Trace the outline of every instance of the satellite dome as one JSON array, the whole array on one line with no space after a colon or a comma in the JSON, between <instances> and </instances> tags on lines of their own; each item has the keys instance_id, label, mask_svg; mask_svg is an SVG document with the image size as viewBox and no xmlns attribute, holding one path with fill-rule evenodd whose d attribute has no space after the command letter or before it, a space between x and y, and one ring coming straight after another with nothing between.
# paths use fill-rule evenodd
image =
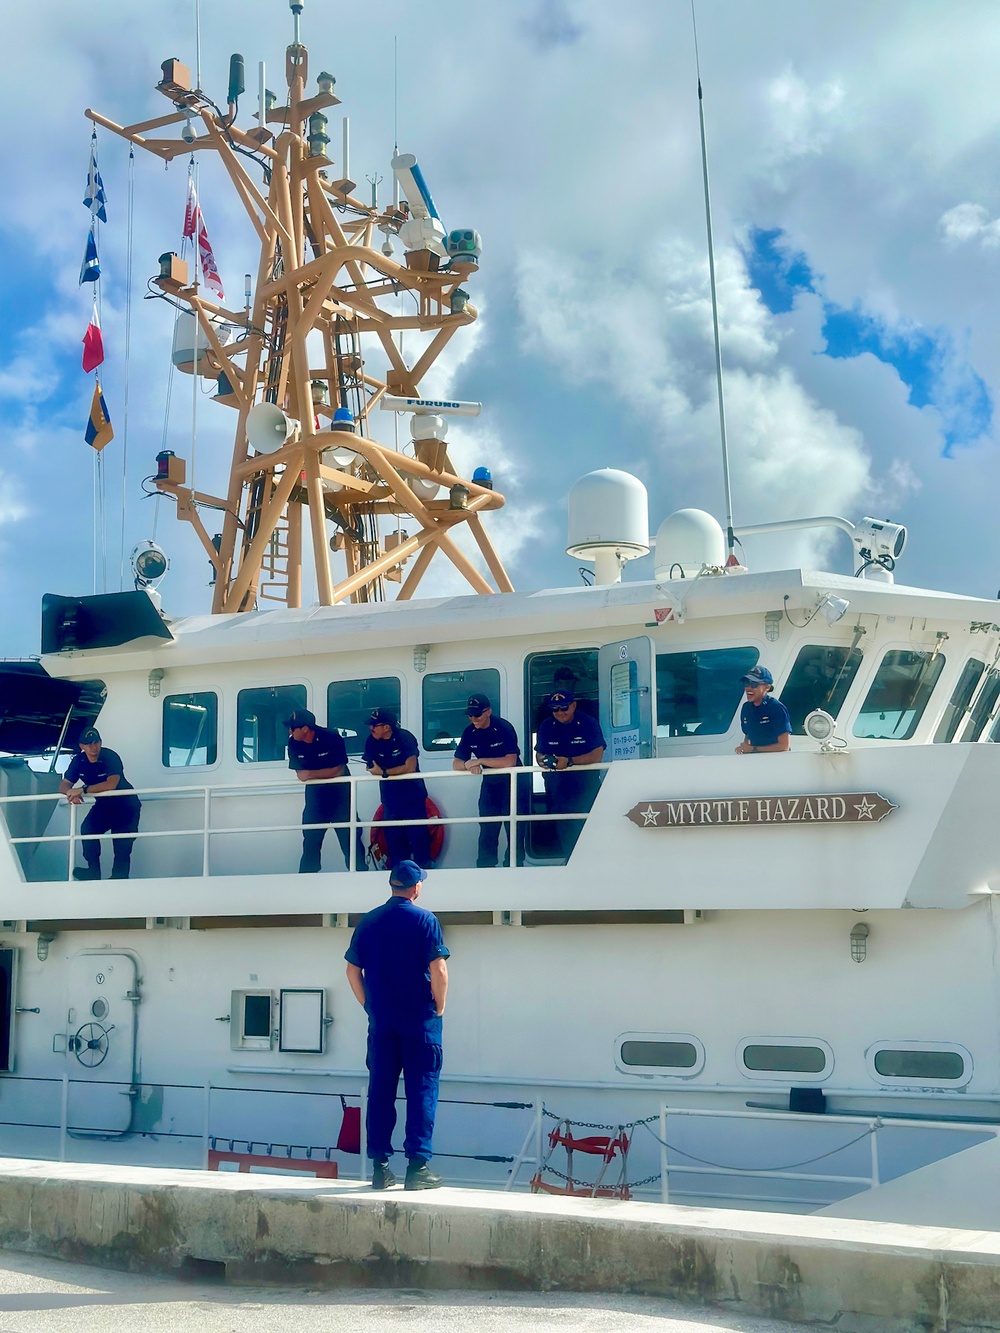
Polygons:
<instances>
[{"instance_id":1,"label":"satellite dome","mask_svg":"<svg viewBox=\"0 0 1000 1333\"><path fill-rule=\"evenodd\" d=\"M723 566L726 560L725 539L722 528L713 516L699 509L685 508L672 513L660 524L655 541L655 578L670 579L679 569L683 577L695 577L704 565Z\"/></svg>"},{"instance_id":2,"label":"satellite dome","mask_svg":"<svg viewBox=\"0 0 1000 1333\"><path fill-rule=\"evenodd\" d=\"M586 475L576 482L568 494L568 555L595 562L598 583L618 581L622 562L648 554L650 548L648 528L648 499L645 485L631 474L615 469L602 469Z\"/></svg>"}]
</instances>

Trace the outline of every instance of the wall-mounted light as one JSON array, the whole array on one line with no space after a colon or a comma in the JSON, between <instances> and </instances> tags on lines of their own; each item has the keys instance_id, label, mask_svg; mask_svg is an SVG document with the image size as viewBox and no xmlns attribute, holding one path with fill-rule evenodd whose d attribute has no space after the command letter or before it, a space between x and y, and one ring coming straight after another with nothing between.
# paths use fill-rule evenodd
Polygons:
<instances>
[{"instance_id":1,"label":"wall-mounted light","mask_svg":"<svg viewBox=\"0 0 1000 1333\"><path fill-rule=\"evenodd\" d=\"M765 636L768 642L775 642L779 639L781 622L783 617L783 611L770 611L765 614Z\"/></svg>"},{"instance_id":2,"label":"wall-mounted light","mask_svg":"<svg viewBox=\"0 0 1000 1333\"><path fill-rule=\"evenodd\" d=\"M826 594L819 603L818 610L826 622L832 626L842 619L848 609L850 604L847 599L830 594Z\"/></svg>"},{"instance_id":3,"label":"wall-mounted light","mask_svg":"<svg viewBox=\"0 0 1000 1333\"><path fill-rule=\"evenodd\" d=\"M858 963L865 961L867 954L867 943L870 931L869 926L863 922L858 922L852 928L850 935L851 959Z\"/></svg>"},{"instance_id":4,"label":"wall-mounted light","mask_svg":"<svg viewBox=\"0 0 1000 1333\"><path fill-rule=\"evenodd\" d=\"M422 674L426 669L430 649L430 645L424 644L414 645L413 652L413 663L414 669L417 674Z\"/></svg>"},{"instance_id":5,"label":"wall-mounted light","mask_svg":"<svg viewBox=\"0 0 1000 1333\"><path fill-rule=\"evenodd\" d=\"M37 936L36 945L36 955L39 961L46 961L48 957L50 945L56 938L55 934L47 933L42 933Z\"/></svg>"},{"instance_id":6,"label":"wall-mounted light","mask_svg":"<svg viewBox=\"0 0 1000 1333\"><path fill-rule=\"evenodd\" d=\"M148 677L148 693L151 698L156 698L160 696L161 690L161 683L164 677L165 673L164 669L158 667L150 670Z\"/></svg>"}]
</instances>

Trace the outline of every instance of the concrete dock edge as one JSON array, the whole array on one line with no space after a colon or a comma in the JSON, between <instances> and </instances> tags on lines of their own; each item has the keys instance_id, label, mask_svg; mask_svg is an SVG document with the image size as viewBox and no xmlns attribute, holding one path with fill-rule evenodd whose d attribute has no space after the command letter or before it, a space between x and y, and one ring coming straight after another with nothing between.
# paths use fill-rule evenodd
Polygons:
<instances>
[{"instance_id":1,"label":"concrete dock edge","mask_svg":"<svg viewBox=\"0 0 1000 1333\"><path fill-rule=\"evenodd\" d=\"M431 1193L375 1192L354 1182L0 1160L0 1245L8 1249L132 1271L220 1276L235 1282L338 1286L558 1290L651 1295L836 1328L839 1333L973 1333L1000 1330L1000 1234L840 1219L446 1189Z\"/></svg>"}]
</instances>

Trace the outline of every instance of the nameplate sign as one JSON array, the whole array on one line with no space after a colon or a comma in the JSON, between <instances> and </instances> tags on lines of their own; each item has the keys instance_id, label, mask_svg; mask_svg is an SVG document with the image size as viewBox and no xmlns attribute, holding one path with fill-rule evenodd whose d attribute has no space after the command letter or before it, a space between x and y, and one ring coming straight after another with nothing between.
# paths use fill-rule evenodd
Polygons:
<instances>
[{"instance_id":1,"label":"nameplate sign","mask_svg":"<svg viewBox=\"0 0 1000 1333\"><path fill-rule=\"evenodd\" d=\"M879 822L896 807L879 794L870 793L812 794L793 796L763 796L641 802L626 814L636 826L661 828L690 827L698 828L755 825L832 824L867 824Z\"/></svg>"}]
</instances>

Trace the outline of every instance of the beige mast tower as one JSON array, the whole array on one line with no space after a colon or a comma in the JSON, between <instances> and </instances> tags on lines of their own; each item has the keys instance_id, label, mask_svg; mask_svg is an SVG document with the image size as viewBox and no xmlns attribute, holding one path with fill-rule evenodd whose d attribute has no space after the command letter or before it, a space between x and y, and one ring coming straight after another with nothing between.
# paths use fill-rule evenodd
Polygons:
<instances>
[{"instance_id":1,"label":"beige mast tower","mask_svg":"<svg viewBox=\"0 0 1000 1333\"><path fill-rule=\"evenodd\" d=\"M421 400L420 383L455 333L477 317L462 285L478 268L479 238L475 231L445 232L413 156L396 154L392 166L404 198L383 210L358 199L344 161L342 175L332 171L325 111L339 104L331 74L319 73L316 92L307 96L308 55L298 36L302 4L292 1L296 38L286 51L287 98L283 107L260 85L256 127L244 130L235 124L243 85L243 57L231 59L228 108L225 113L192 83L189 69L173 58L164 62L158 89L174 106L169 114L124 127L88 108L88 119L167 161L192 152L216 152L261 244L254 297L241 312L216 303L176 255L162 255L157 286L191 312L180 315L180 342L190 345L180 356L175 332L174 364L219 383L215 400L236 410L237 420L228 494L223 498L186 487L183 459L162 457L155 485L176 500L177 517L192 524L215 570L214 613L252 610L260 597L301 606L304 520L308 513L319 603L366 601L383 595L385 579L401 582L397 598L410 599L437 551L446 556L478 593L495 591L455 542L455 527L467 525L500 592L514 590L480 517L505 502L489 485L457 476L445 443L447 414L476 415L480 405ZM371 439L372 412L379 409L410 413L413 456ZM407 330L429 335L412 366L404 357L401 344ZM200 514L204 508L224 513L221 538L211 536ZM403 244L405 264L392 259L394 236ZM159 137L168 126L183 126L179 138ZM396 532L382 532L387 515L396 518Z\"/></svg>"}]
</instances>

